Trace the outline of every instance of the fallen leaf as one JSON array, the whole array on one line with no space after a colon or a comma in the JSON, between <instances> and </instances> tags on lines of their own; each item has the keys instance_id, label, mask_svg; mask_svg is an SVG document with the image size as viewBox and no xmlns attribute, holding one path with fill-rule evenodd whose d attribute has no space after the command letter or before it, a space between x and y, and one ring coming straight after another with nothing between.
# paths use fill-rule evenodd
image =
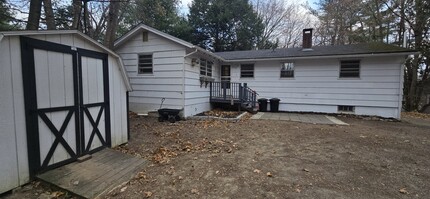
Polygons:
<instances>
[{"instance_id":1,"label":"fallen leaf","mask_svg":"<svg viewBox=\"0 0 430 199\"><path fill-rule=\"evenodd\" d=\"M55 191L50 195L54 198L57 198L65 194L63 193L65 192Z\"/></svg>"},{"instance_id":2,"label":"fallen leaf","mask_svg":"<svg viewBox=\"0 0 430 199\"><path fill-rule=\"evenodd\" d=\"M198 194L198 190L196 189L191 189L191 193L196 194Z\"/></svg>"},{"instance_id":3,"label":"fallen leaf","mask_svg":"<svg viewBox=\"0 0 430 199\"><path fill-rule=\"evenodd\" d=\"M305 168L304 167L303 171L308 172L309 172L309 170Z\"/></svg>"},{"instance_id":4,"label":"fallen leaf","mask_svg":"<svg viewBox=\"0 0 430 199\"><path fill-rule=\"evenodd\" d=\"M123 192L127 189L127 185L126 187L121 188L120 192L122 193Z\"/></svg>"},{"instance_id":5,"label":"fallen leaf","mask_svg":"<svg viewBox=\"0 0 430 199\"><path fill-rule=\"evenodd\" d=\"M266 175L269 177L273 177L273 175L269 172L268 171Z\"/></svg>"},{"instance_id":6,"label":"fallen leaf","mask_svg":"<svg viewBox=\"0 0 430 199\"><path fill-rule=\"evenodd\" d=\"M295 191L298 193L302 192L301 191L301 190L297 188Z\"/></svg>"},{"instance_id":7,"label":"fallen leaf","mask_svg":"<svg viewBox=\"0 0 430 199\"><path fill-rule=\"evenodd\" d=\"M148 198L152 196L154 194L152 192L148 191L149 192L144 192L145 196Z\"/></svg>"},{"instance_id":8,"label":"fallen leaf","mask_svg":"<svg viewBox=\"0 0 430 199\"><path fill-rule=\"evenodd\" d=\"M398 191L403 194L408 194L408 190L407 192L406 188L402 188Z\"/></svg>"},{"instance_id":9,"label":"fallen leaf","mask_svg":"<svg viewBox=\"0 0 430 199\"><path fill-rule=\"evenodd\" d=\"M256 173L260 173L262 171L258 169L256 169L252 172Z\"/></svg>"},{"instance_id":10,"label":"fallen leaf","mask_svg":"<svg viewBox=\"0 0 430 199\"><path fill-rule=\"evenodd\" d=\"M217 174L220 172L218 171L214 172Z\"/></svg>"}]
</instances>

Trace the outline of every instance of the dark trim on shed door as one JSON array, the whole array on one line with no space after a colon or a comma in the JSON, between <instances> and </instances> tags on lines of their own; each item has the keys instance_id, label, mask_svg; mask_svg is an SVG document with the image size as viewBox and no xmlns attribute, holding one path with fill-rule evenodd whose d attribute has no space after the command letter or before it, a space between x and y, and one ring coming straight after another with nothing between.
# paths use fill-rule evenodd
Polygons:
<instances>
[{"instance_id":1,"label":"dark trim on shed door","mask_svg":"<svg viewBox=\"0 0 430 199\"><path fill-rule=\"evenodd\" d=\"M24 100L26 124L27 144L30 177L34 177L39 172L63 165L75 161L79 153L79 134L77 130L79 129L78 104L78 85L76 80L77 78L77 51L72 50L70 46L63 45L46 41L39 40L26 37L20 36L22 70L24 93ZM73 72L74 102L74 106L70 107L59 107L40 109L37 108L37 99L34 52L34 49L39 49L48 51L64 53L72 55ZM73 111L75 115L76 143L76 154L70 154L71 158L67 160L47 166L45 160L42 166L40 156L39 130L38 119L39 115L43 118L46 112L51 112L60 111L63 110L69 110L69 116ZM55 141L63 143L62 139L57 137ZM49 153L52 153L55 148L51 148ZM62 126L66 125L67 117ZM45 117L45 123L49 123L46 119ZM58 130L61 134L62 129ZM49 156L45 159L51 158Z\"/></svg>"},{"instance_id":2,"label":"dark trim on shed door","mask_svg":"<svg viewBox=\"0 0 430 199\"><path fill-rule=\"evenodd\" d=\"M78 53L78 57L79 65L78 63L79 79L79 87L82 93L83 90L82 85L82 57L86 57L98 59L101 59L103 63L103 78L104 102L99 103L85 104L83 102L83 96L81 92L80 99L80 108L81 130L82 134L81 141L83 144L81 145L83 154L93 153L102 149L106 146L111 147L111 129L110 110L109 79L108 56L107 54L89 50L77 48ZM102 146L92 150L90 150L93 137L98 136L100 137L100 133L97 127L101 114L104 110L105 116L105 140L101 140ZM90 138L89 143L85 143L84 122L85 115L87 116L94 129L94 133L93 131ZM88 108L97 107L97 105L101 107L100 111L96 119L91 117Z\"/></svg>"}]
</instances>

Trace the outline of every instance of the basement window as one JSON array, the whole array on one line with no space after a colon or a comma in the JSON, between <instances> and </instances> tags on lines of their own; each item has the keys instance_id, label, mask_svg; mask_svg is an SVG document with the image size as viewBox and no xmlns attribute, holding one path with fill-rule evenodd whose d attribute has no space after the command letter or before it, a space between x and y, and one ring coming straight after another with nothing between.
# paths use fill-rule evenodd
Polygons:
<instances>
[{"instance_id":1,"label":"basement window","mask_svg":"<svg viewBox=\"0 0 430 199\"><path fill-rule=\"evenodd\" d=\"M358 60L344 60L340 62L340 70L339 77L342 78L359 78L360 76L360 61Z\"/></svg>"},{"instance_id":2,"label":"basement window","mask_svg":"<svg viewBox=\"0 0 430 199\"><path fill-rule=\"evenodd\" d=\"M283 63L281 67L281 71L280 76L282 78L293 78L294 76L294 63L290 62L286 62L288 63Z\"/></svg>"},{"instance_id":3,"label":"basement window","mask_svg":"<svg viewBox=\"0 0 430 199\"><path fill-rule=\"evenodd\" d=\"M254 64L242 64L241 66L241 70L240 72L241 78L253 78L254 76Z\"/></svg>"},{"instance_id":4,"label":"basement window","mask_svg":"<svg viewBox=\"0 0 430 199\"><path fill-rule=\"evenodd\" d=\"M353 112L355 111L355 107L353 106L349 106L339 105L338 108L338 112Z\"/></svg>"},{"instance_id":5,"label":"basement window","mask_svg":"<svg viewBox=\"0 0 430 199\"><path fill-rule=\"evenodd\" d=\"M152 54L148 54L150 55L139 55L138 58L138 74L152 74L153 72L153 65Z\"/></svg>"}]
</instances>

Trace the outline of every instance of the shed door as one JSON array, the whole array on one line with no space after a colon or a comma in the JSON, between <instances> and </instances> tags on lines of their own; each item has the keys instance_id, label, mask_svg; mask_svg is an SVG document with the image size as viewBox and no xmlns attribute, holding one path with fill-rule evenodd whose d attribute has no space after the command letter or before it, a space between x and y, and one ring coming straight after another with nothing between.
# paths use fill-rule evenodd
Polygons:
<instances>
[{"instance_id":1,"label":"shed door","mask_svg":"<svg viewBox=\"0 0 430 199\"><path fill-rule=\"evenodd\" d=\"M109 122L109 107L107 77L107 56L103 54L49 42L21 37L21 49L27 129L27 137L30 172L32 176L43 171L75 161L78 157L110 145L106 140L110 140Z\"/></svg>"}]
</instances>

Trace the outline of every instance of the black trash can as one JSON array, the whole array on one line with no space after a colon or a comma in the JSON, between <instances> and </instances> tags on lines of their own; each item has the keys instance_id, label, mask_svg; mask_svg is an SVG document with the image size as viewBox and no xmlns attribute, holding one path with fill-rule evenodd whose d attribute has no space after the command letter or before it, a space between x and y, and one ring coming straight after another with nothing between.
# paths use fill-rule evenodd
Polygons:
<instances>
[{"instance_id":1,"label":"black trash can","mask_svg":"<svg viewBox=\"0 0 430 199\"><path fill-rule=\"evenodd\" d=\"M279 110L279 105L280 99L276 98L272 98L271 100L270 98L270 112L278 112Z\"/></svg>"},{"instance_id":2,"label":"black trash can","mask_svg":"<svg viewBox=\"0 0 430 199\"><path fill-rule=\"evenodd\" d=\"M262 99L258 99L259 107L259 111L263 112L267 112L267 108L268 100L265 98L260 98Z\"/></svg>"}]
</instances>

